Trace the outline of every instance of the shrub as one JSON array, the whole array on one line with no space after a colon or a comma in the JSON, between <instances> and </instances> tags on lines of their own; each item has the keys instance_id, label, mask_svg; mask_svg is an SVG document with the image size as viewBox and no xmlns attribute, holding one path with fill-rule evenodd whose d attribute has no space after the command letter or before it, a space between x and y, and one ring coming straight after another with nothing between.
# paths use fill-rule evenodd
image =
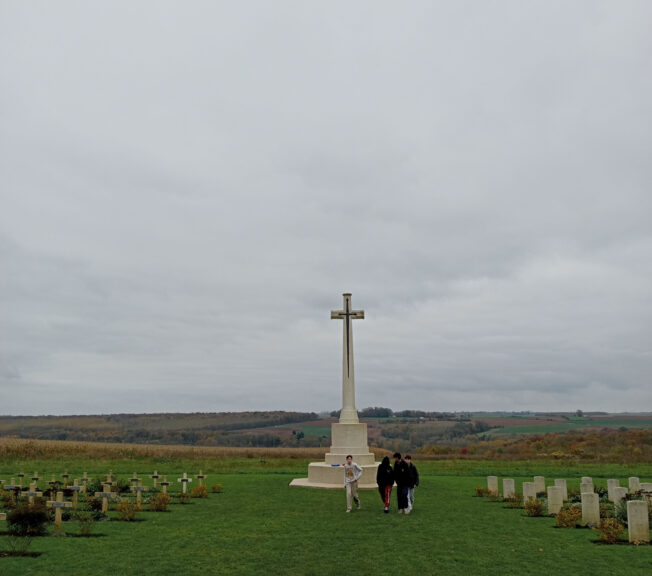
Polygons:
<instances>
[{"instance_id":1,"label":"shrub","mask_svg":"<svg viewBox=\"0 0 652 576\"><path fill-rule=\"evenodd\" d=\"M509 508L521 508L523 505L523 498L522 494L518 493L515 493L514 495L510 497L505 499Z\"/></svg>"},{"instance_id":2,"label":"shrub","mask_svg":"<svg viewBox=\"0 0 652 576\"><path fill-rule=\"evenodd\" d=\"M151 511L166 511L167 507L171 500L170 496L166 493L153 494L150 496L149 507Z\"/></svg>"},{"instance_id":3,"label":"shrub","mask_svg":"<svg viewBox=\"0 0 652 576\"><path fill-rule=\"evenodd\" d=\"M582 516L581 508L576 506L569 506L561 509L559 513L556 516L556 526L564 528L574 528L580 523Z\"/></svg>"},{"instance_id":4,"label":"shrub","mask_svg":"<svg viewBox=\"0 0 652 576\"><path fill-rule=\"evenodd\" d=\"M116 491L119 493L127 493L131 492L131 486L132 486L130 481L126 479L118 479L116 485Z\"/></svg>"},{"instance_id":5,"label":"shrub","mask_svg":"<svg viewBox=\"0 0 652 576\"><path fill-rule=\"evenodd\" d=\"M623 525L627 525L627 499L621 499L615 507L614 510L614 518Z\"/></svg>"},{"instance_id":6,"label":"shrub","mask_svg":"<svg viewBox=\"0 0 652 576\"><path fill-rule=\"evenodd\" d=\"M95 527L95 518L92 512L86 511L79 511L74 514L73 517L78 522L80 535L87 537L92 533Z\"/></svg>"},{"instance_id":7,"label":"shrub","mask_svg":"<svg viewBox=\"0 0 652 576\"><path fill-rule=\"evenodd\" d=\"M223 491L223 485L218 483L217 484L213 484L210 489L210 492L213 493L222 493Z\"/></svg>"},{"instance_id":8,"label":"shrub","mask_svg":"<svg viewBox=\"0 0 652 576\"><path fill-rule=\"evenodd\" d=\"M117 519L121 521L136 521L136 513L138 509L136 502L131 502L127 500L122 500L116 508L117 512Z\"/></svg>"},{"instance_id":9,"label":"shrub","mask_svg":"<svg viewBox=\"0 0 652 576\"><path fill-rule=\"evenodd\" d=\"M607 518L601 522L599 529L599 536L601 540L609 544L615 544L624 528L615 518Z\"/></svg>"},{"instance_id":10,"label":"shrub","mask_svg":"<svg viewBox=\"0 0 652 576\"><path fill-rule=\"evenodd\" d=\"M527 516L534 517L543 516L544 505L542 501L538 499L534 498L529 498L524 505L525 511Z\"/></svg>"},{"instance_id":11,"label":"shrub","mask_svg":"<svg viewBox=\"0 0 652 576\"><path fill-rule=\"evenodd\" d=\"M206 486L202 485L197 485L192 489L191 493L191 497L194 498L207 498L208 496L208 492Z\"/></svg>"},{"instance_id":12,"label":"shrub","mask_svg":"<svg viewBox=\"0 0 652 576\"><path fill-rule=\"evenodd\" d=\"M8 531L10 535L18 537L30 537L42 535L46 533L46 525L49 521L49 514L45 507L34 505L22 505L15 508L7 514Z\"/></svg>"},{"instance_id":13,"label":"shrub","mask_svg":"<svg viewBox=\"0 0 652 576\"><path fill-rule=\"evenodd\" d=\"M614 512L613 507L611 503L602 503L602 501L599 505L599 512L600 518L613 518L614 516Z\"/></svg>"}]
</instances>

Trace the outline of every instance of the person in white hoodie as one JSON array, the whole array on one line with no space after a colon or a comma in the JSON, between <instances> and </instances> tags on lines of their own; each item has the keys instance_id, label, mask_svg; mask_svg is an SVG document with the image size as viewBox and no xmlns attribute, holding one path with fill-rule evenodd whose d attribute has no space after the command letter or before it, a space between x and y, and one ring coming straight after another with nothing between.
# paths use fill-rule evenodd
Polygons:
<instances>
[{"instance_id":1,"label":"person in white hoodie","mask_svg":"<svg viewBox=\"0 0 652 576\"><path fill-rule=\"evenodd\" d=\"M360 501L358 495L358 479L362 476L363 470L358 464L352 461L352 456L348 455L346 458L346 462L344 465L344 480L346 492L347 506L346 512L350 513L352 509L352 497L355 502L358 509L360 509Z\"/></svg>"}]
</instances>

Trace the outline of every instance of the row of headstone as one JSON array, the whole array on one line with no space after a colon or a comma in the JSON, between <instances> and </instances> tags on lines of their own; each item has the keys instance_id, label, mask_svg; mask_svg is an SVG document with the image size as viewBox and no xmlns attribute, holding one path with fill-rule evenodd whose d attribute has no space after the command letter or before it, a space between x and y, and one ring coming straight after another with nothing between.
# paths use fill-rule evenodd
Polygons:
<instances>
[{"instance_id":1,"label":"row of headstone","mask_svg":"<svg viewBox=\"0 0 652 576\"><path fill-rule=\"evenodd\" d=\"M638 477L629 477L629 493L643 492L647 498L643 500L632 500L627 502L627 518L629 537L629 542L650 542L648 507L652 498L652 483L641 483ZM563 502L568 499L567 483L565 479L555 479L554 486L545 487L545 478L541 476L535 476L533 482L523 482L522 489L524 503L531 499L536 499L537 495L543 493L547 493L548 515L557 515L563 506ZM580 485L582 516L582 521L585 525L600 527L600 514L599 495L595 492L592 477L582 477ZM618 479L609 479L607 483L609 500L614 503L614 507L618 506L627 496L628 488L620 486ZM515 497L515 479L503 478L503 498L507 499ZM498 476L487 476L487 483L489 494L498 496Z\"/></svg>"}]
</instances>

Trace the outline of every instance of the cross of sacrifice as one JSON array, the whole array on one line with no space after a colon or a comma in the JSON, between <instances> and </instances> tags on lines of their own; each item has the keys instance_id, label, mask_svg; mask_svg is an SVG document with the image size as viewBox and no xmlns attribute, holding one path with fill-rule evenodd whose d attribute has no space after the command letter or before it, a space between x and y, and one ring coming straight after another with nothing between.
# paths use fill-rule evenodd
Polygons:
<instances>
[{"instance_id":1,"label":"cross of sacrifice","mask_svg":"<svg viewBox=\"0 0 652 576\"><path fill-rule=\"evenodd\" d=\"M35 483L31 483L29 489L25 494L28 498L28 504L33 506L34 502L34 498L37 497L42 497L43 493L39 491L37 491L37 484Z\"/></svg>"},{"instance_id":2,"label":"cross of sacrifice","mask_svg":"<svg viewBox=\"0 0 652 576\"><path fill-rule=\"evenodd\" d=\"M76 510L78 506L78 498L79 492L83 491L84 487L79 485L79 479L73 479L73 485L68 487L69 490L73 492L73 496L72 505L74 510Z\"/></svg>"},{"instance_id":3,"label":"cross of sacrifice","mask_svg":"<svg viewBox=\"0 0 652 576\"><path fill-rule=\"evenodd\" d=\"M198 485L201 486L203 485L203 481L206 477L207 476L203 474L201 468L199 472L199 474L195 477L199 480Z\"/></svg>"},{"instance_id":4,"label":"cross of sacrifice","mask_svg":"<svg viewBox=\"0 0 652 576\"><path fill-rule=\"evenodd\" d=\"M167 494L167 488L171 483L167 481L167 476L163 476L163 481L162 481L159 483L162 488L162 493Z\"/></svg>"},{"instance_id":5,"label":"cross of sacrifice","mask_svg":"<svg viewBox=\"0 0 652 576\"><path fill-rule=\"evenodd\" d=\"M139 480L137 485L132 485L131 490L131 491L136 493L136 497L137 505L140 510L141 507L141 498L142 492L146 491L149 489L148 488L142 485L142 480Z\"/></svg>"},{"instance_id":6,"label":"cross of sacrifice","mask_svg":"<svg viewBox=\"0 0 652 576\"><path fill-rule=\"evenodd\" d=\"M343 310L331 311L331 319L339 319L343 320L343 370L342 393L342 408L339 421L341 423L359 423L358 416L355 404L355 388L353 354L353 343L352 320L357 319L364 319L364 311L351 309L351 293L343 293Z\"/></svg>"},{"instance_id":7,"label":"cross of sacrifice","mask_svg":"<svg viewBox=\"0 0 652 576\"><path fill-rule=\"evenodd\" d=\"M108 512L108 500L116 495L111 491L111 487L112 487L110 483L103 483L103 490L95 492L96 497L102 498L102 513L105 514Z\"/></svg>"},{"instance_id":8,"label":"cross of sacrifice","mask_svg":"<svg viewBox=\"0 0 652 576\"><path fill-rule=\"evenodd\" d=\"M47 501L47 507L52 507L55 511L55 531L58 532L61 530L62 524L62 509L72 507L72 503L68 502L64 502L63 497L63 492L58 491L56 495L56 500L51 501Z\"/></svg>"},{"instance_id":9,"label":"cross of sacrifice","mask_svg":"<svg viewBox=\"0 0 652 576\"><path fill-rule=\"evenodd\" d=\"M182 478L178 478L178 480L177 481L182 483L182 491L184 495L187 491L187 484L193 480L187 477L187 473L184 473Z\"/></svg>"},{"instance_id":10,"label":"cross of sacrifice","mask_svg":"<svg viewBox=\"0 0 652 576\"><path fill-rule=\"evenodd\" d=\"M157 481L160 477L158 474L157 470L155 470L153 474L149 476L152 480L153 478L153 487L156 488L157 486Z\"/></svg>"}]
</instances>

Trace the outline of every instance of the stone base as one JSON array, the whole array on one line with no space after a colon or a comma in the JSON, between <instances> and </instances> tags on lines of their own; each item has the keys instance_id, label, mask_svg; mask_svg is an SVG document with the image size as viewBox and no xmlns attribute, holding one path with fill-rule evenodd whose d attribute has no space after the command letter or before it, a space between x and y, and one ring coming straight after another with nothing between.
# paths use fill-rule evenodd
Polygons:
<instances>
[{"instance_id":1,"label":"stone base","mask_svg":"<svg viewBox=\"0 0 652 576\"><path fill-rule=\"evenodd\" d=\"M308 474L308 478L298 478L293 480L289 486L299 486L330 489L343 489L344 485L344 467L341 465L332 465L322 462L314 462L309 464ZM377 489L376 478L378 463L374 462L370 464L363 464L358 461L354 454L354 461L358 462L363 469L363 473L358 483L358 489ZM373 454L370 455L373 462Z\"/></svg>"},{"instance_id":2,"label":"stone base","mask_svg":"<svg viewBox=\"0 0 652 576\"><path fill-rule=\"evenodd\" d=\"M330 451L325 455L325 463L329 465L334 464L343 464L349 454L353 456L353 460L362 466L367 465L371 465L375 463L375 457L369 450L367 442L367 425L362 423L343 423L339 422L331 425L331 436L332 442Z\"/></svg>"}]
</instances>

